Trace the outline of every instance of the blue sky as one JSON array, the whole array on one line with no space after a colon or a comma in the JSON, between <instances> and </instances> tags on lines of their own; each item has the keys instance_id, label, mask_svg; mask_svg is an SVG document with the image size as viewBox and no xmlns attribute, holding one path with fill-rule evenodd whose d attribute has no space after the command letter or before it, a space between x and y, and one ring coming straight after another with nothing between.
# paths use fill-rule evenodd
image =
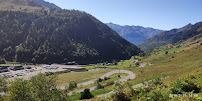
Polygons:
<instances>
[{"instance_id":1,"label":"blue sky","mask_svg":"<svg viewBox=\"0 0 202 101\"><path fill-rule=\"evenodd\" d=\"M179 28L184 26L189 23L195 24L197 22L202 21L202 0L44 0L53 3L64 9L74 9L84 11L91 14L95 17L101 21L105 23L109 23L110 22L122 25L138 25L140 26L156 28L165 30L169 30L175 28Z\"/></svg>"}]
</instances>

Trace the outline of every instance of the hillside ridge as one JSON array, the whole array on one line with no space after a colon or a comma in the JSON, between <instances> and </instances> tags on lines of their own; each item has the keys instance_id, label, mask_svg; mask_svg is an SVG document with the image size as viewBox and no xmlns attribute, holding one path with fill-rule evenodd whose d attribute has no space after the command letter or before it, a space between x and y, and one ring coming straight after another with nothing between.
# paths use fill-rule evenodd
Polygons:
<instances>
[{"instance_id":1,"label":"hillside ridge","mask_svg":"<svg viewBox=\"0 0 202 101\"><path fill-rule=\"evenodd\" d=\"M200 34L202 34L202 22L199 22L193 25L189 24L181 28L177 29L171 29L173 30L163 32L156 35L146 40L139 45L137 46L140 47L142 50L147 51L152 50L156 48L157 47L163 46L169 44L177 44L182 42L188 40L188 39Z\"/></svg>"}]
</instances>

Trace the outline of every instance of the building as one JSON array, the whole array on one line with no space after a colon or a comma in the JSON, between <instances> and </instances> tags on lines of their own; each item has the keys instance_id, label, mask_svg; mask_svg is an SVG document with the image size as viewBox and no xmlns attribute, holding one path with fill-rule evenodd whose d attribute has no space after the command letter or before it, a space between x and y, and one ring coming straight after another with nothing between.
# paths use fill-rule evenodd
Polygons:
<instances>
[{"instance_id":1,"label":"building","mask_svg":"<svg viewBox=\"0 0 202 101\"><path fill-rule=\"evenodd\" d=\"M23 70L25 68L22 66L10 66L10 68L9 66L10 70L15 70L13 71L19 70Z\"/></svg>"},{"instance_id":2,"label":"building","mask_svg":"<svg viewBox=\"0 0 202 101\"><path fill-rule=\"evenodd\" d=\"M7 72L8 72L8 66L1 66L0 69L0 73Z\"/></svg>"}]
</instances>

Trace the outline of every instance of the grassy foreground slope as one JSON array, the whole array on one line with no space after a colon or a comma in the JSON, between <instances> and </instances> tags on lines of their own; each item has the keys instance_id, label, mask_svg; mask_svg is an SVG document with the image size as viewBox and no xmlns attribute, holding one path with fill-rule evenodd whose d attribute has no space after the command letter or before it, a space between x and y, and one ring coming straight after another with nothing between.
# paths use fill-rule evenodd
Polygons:
<instances>
[{"instance_id":1,"label":"grassy foreground slope","mask_svg":"<svg viewBox=\"0 0 202 101\"><path fill-rule=\"evenodd\" d=\"M193 46L180 48L174 48L170 49L171 51L168 52L168 54L165 54L166 49L159 52L163 54L154 54L138 62L141 63L149 63L153 64L149 66L147 65L144 67L136 67L135 61L134 59L126 60L122 62L120 62L116 65L104 66L101 64L90 66L84 67L87 68L92 68L101 67L127 69L133 71L136 75L137 73L137 78L128 82L134 84L139 83L144 81L149 80L156 78L160 78L168 76L174 76L180 74L188 74L192 72L190 71L200 70L202 67L202 45L195 46L197 45L193 44ZM180 51L178 52L172 52L174 50ZM183 48L183 52L182 50Z\"/></svg>"},{"instance_id":2,"label":"grassy foreground slope","mask_svg":"<svg viewBox=\"0 0 202 101\"><path fill-rule=\"evenodd\" d=\"M177 46L173 46L175 47L170 49L171 50L179 50L179 52L173 52L169 51L168 54L164 54L166 50L162 50L161 52L162 54L152 54L152 55L138 62L141 64L142 63L151 63L153 64L149 66L147 65L144 67L136 67L134 62L135 60L134 59L126 60L122 62L119 62L117 65L105 66L98 64L98 65L86 67L87 68L92 68L101 66L111 68L117 68L130 70L136 74L136 78L132 80L127 81L129 84L134 85L147 81L155 79L164 78L163 80L163 84L168 86L169 88L173 82L174 81L178 79L181 79L189 75L193 75L197 78L195 83L201 87L202 89L202 80L200 79L202 76L202 45L200 45L199 41L198 44L195 40L193 41L189 41L192 39L188 39L190 40L185 41L188 46L185 46L181 48L174 48ZM201 96L201 93L199 93L199 96ZM96 92L100 92L98 91L93 91Z\"/></svg>"},{"instance_id":3,"label":"grassy foreground slope","mask_svg":"<svg viewBox=\"0 0 202 101\"><path fill-rule=\"evenodd\" d=\"M139 68L130 69L138 75L137 78L129 82L134 83L134 81L149 80L149 79L167 77L165 76L170 76L168 79L172 77L172 79L178 79L178 76L175 75L185 76L184 75L184 74L188 74L192 72L193 71L198 70L195 72L200 71L201 71L202 67L202 45L200 45L200 46L189 49L191 50L186 50L182 52L178 53L173 53L165 55L153 55L150 57L141 61L142 62L149 62L153 64L154 65L143 67L144 68L137 67Z\"/></svg>"}]
</instances>

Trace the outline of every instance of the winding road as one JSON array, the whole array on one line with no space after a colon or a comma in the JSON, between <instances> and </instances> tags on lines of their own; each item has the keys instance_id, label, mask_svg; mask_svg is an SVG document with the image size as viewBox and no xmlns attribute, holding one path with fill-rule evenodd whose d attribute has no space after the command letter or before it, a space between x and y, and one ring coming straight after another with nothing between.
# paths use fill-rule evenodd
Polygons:
<instances>
[{"instance_id":1,"label":"winding road","mask_svg":"<svg viewBox=\"0 0 202 101\"><path fill-rule=\"evenodd\" d=\"M129 75L124 78L118 80L118 81L123 82L125 82L130 79L135 79L136 78L136 74L133 73L133 72L126 70L114 70L116 71L112 71L107 73L100 77L102 79L104 79L104 77L109 77L111 75L118 73L126 73ZM78 86L84 85L88 85L93 83L98 79L94 79L83 83L78 84ZM79 90L75 91L74 92L78 93L84 91L84 89ZM96 87L95 86L88 89L92 90L90 91L95 90ZM63 86L61 86L60 89L65 89L65 87ZM68 94L70 95L73 93L71 92Z\"/></svg>"}]
</instances>

